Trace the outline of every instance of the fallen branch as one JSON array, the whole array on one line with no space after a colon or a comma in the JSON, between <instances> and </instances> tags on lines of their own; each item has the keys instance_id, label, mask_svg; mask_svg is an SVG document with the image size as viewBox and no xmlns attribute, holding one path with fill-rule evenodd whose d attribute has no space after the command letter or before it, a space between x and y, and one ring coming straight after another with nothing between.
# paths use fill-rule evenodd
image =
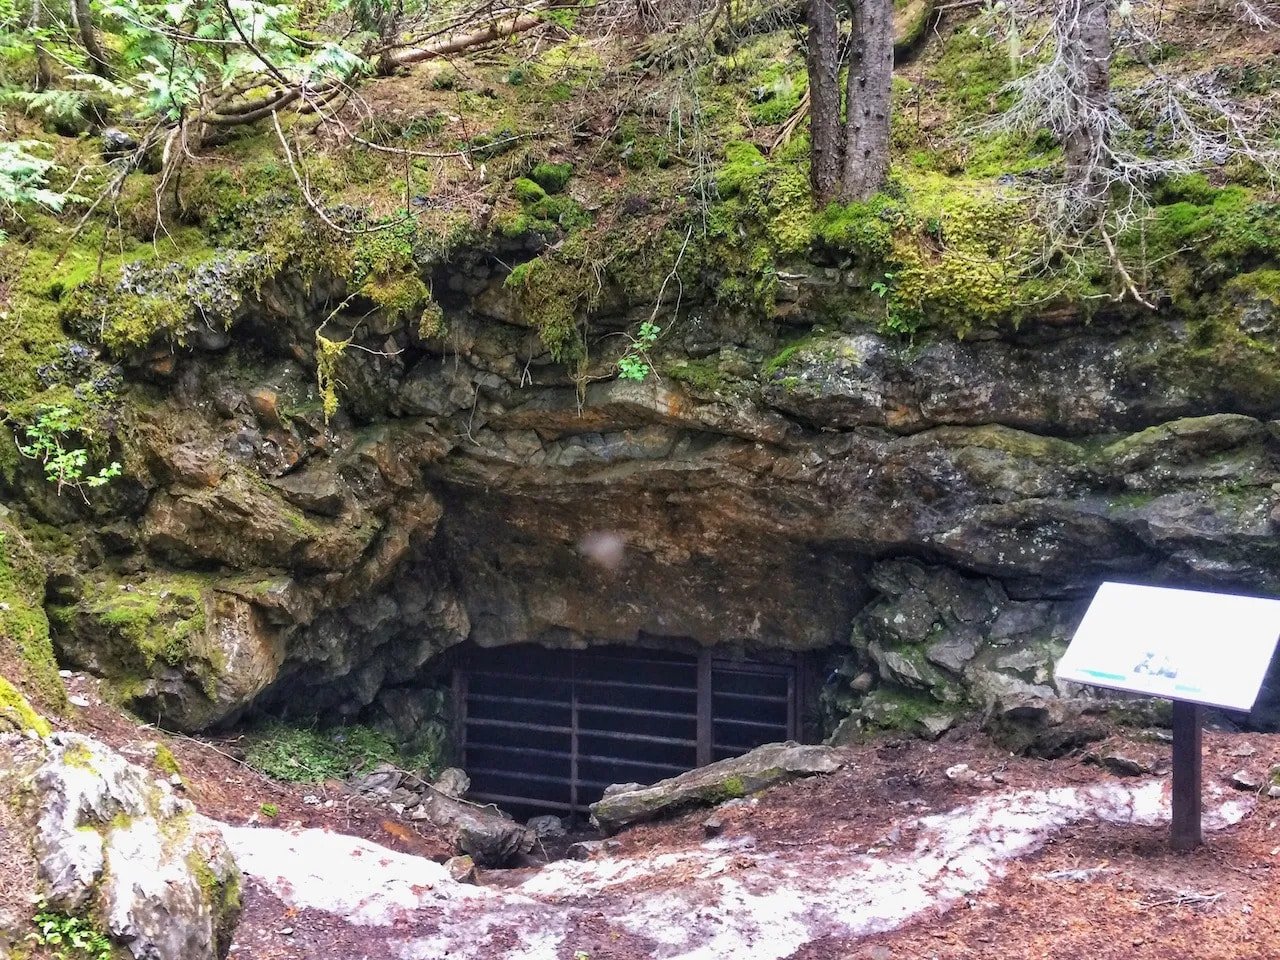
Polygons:
<instances>
[{"instance_id":1,"label":"fallen branch","mask_svg":"<svg viewBox=\"0 0 1280 960\"><path fill-rule=\"evenodd\" d=\"M505 21L495 21L478 30L463 34L422 47L405 49L386 57L390 63L401 66L449 56L525 32L547 23L546 13L556 9L572 7L577 4L571 0L554 0L537 11L520 15Z\"/></svg>"}]
</instances>

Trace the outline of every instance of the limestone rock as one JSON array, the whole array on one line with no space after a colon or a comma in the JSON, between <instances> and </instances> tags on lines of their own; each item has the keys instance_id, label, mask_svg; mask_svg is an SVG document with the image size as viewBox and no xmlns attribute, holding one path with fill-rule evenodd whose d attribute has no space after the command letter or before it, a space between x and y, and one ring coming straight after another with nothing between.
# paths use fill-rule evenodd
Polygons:
<instances>
[{"instance_id":1,"label":"limestone rock","mask_svg":"<svg viewBox=\"0 0 1280 960\"><path fill-rule=\"evenodd\" d=\"M1232 787L1238 790L1250 792L1260 792L1265 782L1264 778L1253 771L1244 768L1237 771L1230 776L1228 781Z\"/></svg>"},{"instance_id":2,"label":"limestone rock","mask_svg":"<svg viewBox=\"0 0 1280 960\"><path fill-rule=\"evenodd\" d=\"M122 683L128 692L127 702L141 714L177 729L197 731L238 716L277 676L286 654L283 639L264 608L240 596L218 591L207 577L155 578L93 585L73 607L64 609L59 618L61 628L54 633L55 646L64 661Z\"/></svg>"},{"instance_id":3,"label":"limestone rock","mask_svg":"<svg viewBox=\"0 0 1280 960\"><path fill-rule=\"evenodd\" d=\"M672 815L693 807L711 806L798 778L835 772L844 763L831 748L819 746L802 746L793 742L761 746L740 757L722 760L646 787L629 786L625 789L608 792L601 800L591 806L592 820L602 831L613 833L629 825Z\"/></svg>"},{"instance_id":4,"label":"limestone rock","mask_svg":"<svg viewBox=\"0 0 1280 960\"><path fill-rule=\"evenodd\" d=\"M369 772L355 777L350 781L352 788L361 793L385 797L389 797L399 786L403 778L403 774L394 764L386 763L380 763Z\"/></svg>"},{"instance_id":5,"label":"limestone rock","mask_svg":"<svg viewBox=\"0 0 1280 960\"><path fill-rule=\"evenodd\" d=\"M472 857L464 855L453 857L446 861L444 865L452 879L459 883L477 883L477 871L476 864Z\"/></svg>"},{"instance_id":6,"label":"limestone rock","mask_svg":"<svg viewBox=\"0 0 1280 960\"><path fill-rule=\"evenodd\" d=\"M445 831L459 854L470 856L477 865L484 867L500 867L509 864L517 855L530 853L536 840L534 832L491 807L480 807L457 800L428 787L424 790L421 806L415 809L415 817L428 820Z\"/></svg>"},{"instance_id":7,"label":"limestone rock","mask_svg":"<svg viewBox=\"0 0 1280 960\"><path fill-rule=\"evenodd\" d=\"M458 768L446 768L433 782L432 787L439 793L451 798L458 799L462 798L470 788L470 779L464 771Z\"/></svg>"},{"instance_id":8,"label":"limestone rock","mask_svg":"<svg viewBox=\"0 0 1280 960\"><path fill-rule=\"evenodd\" d=\"M138 960L216 960L226 956L239 914L240 874L219 831L206 824L187 801L175 797L170 787L91 738L61 732L37 742L0 738L0 769L5 783L17 788L21 822L30 830L42 895L54 909L89 917L117 944Z\"/></svg>"},{"instance_id":9,"label":"limestone rock","mask_svg":"<svg viewBox=\"0 0 1280 960\"><path fill-rule=\"evenodd\" d=\"M534 833L538 840L558 839L565 836L567 832L563 822L559 817L552 815L544 815L531 818L526 825Z\"/></svg>"}]
</instances>

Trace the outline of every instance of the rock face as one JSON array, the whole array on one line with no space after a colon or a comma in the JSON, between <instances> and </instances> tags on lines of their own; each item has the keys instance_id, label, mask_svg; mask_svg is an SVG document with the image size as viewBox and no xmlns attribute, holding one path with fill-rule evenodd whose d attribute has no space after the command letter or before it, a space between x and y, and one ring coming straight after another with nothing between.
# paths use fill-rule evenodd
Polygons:
<instances>
[{"instance_id":1,"label":"rock face","mask_svg":"<svg viewBox=\"0 0 1280 960\"><path fill-rule=\"evenodd\" d=\"M14 851L26 843L34 854L40 894L52 909L91 918L99 928L137 960L218 960L226 956L239 912L240 874L219 832L202 821L188 802L175 797L169 787L93 740L73 734L57 734L37 741L0 736L0 768L8 797L20 803Z\"/></svg>"},{"instance_id":2,"label":"rock face","mask_svg":"<svg viewBox=\"0 0 1280 960\"><path fill-rule=\"evenodd\" d=\"M632 784L610 787L601 800L591 806L592 820L602 831L612 833L630 825L660 818L701 806L713 806L728 800L740 798L771 786L799 778L835 772L843 765L838 754L829 747L809 746L789 742L762 746L740 757L722 760L646 787Z\"/></svg>"},{"instance_id":3,"label":"rock face","mask_svg":"<svg viewBox=\"0 0 1280 960\"><path fill-rule=\"evenodd\" d=\"M42 496L21 463L13 485L34 517L76 532L78 551L50 581L50 617L61 658L114 678L122 695L149 718L188 729L230 722L250 708L366 718L407 733L433 715L449 649L459 645L628 643L824 651L842 661L825 699L845 734L890 725L936 737L967 712L1035 732L1022 747L1058 749L1085 736L1088 704L1053 683L1051 664L1089 595L1104 578L1280 594L1277 359L1240 331L1251 305L1232 302L1216 317L1054 319L1027 333L984 329L968 340L901 342L822 300L832 272L805 268L785 314L757 322L711 315L675 325L653 350L654 372L641 384L613 377L623 337L604 338L581 382L552 360L503 287L505 260L494 251L471 251L430 277L444 316L435 334L363 304L328 321L359 345L338 360L339 412L327 423L314 400L315 322L345 291L274 280L246 297L229 341L170 350L171 370L159 374L143 357L122 358L154 381L132 415L128 472L93 513ZM635 318L616 303L594 326L625 331ZM1258 716L1274 716L1280 684L1270 683Z\"/></svg>"}]
</instances>

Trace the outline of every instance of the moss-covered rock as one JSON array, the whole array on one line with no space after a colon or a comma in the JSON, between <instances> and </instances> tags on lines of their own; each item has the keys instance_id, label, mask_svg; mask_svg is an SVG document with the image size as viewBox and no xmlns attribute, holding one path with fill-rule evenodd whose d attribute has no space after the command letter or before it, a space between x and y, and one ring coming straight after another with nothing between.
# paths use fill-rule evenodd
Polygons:
<instances>
[{"instance_id":1,"label":"moss-covered rock","mask_svg":"<svg viewBox=\"0 0 1280 960\"><path fill-rule=\"evenodd\" d=\"M220 960L227 955L240 911L240 874L217 828L201 822L188 802L175 797L170 787L92 739L64 732L35 742L10 738L0 746L0 779L12 791L0 799L14 811L18 837L10 837L10 856L34 860L29 872L38 878L38 889L27 891L49 911L84 918L108 937L116 949L161 960Z\"/></svg>"},{"instance_id":2,"label":"moss-covered rock","mask_svg":"<svg viewBox=\"0 0 1280 960\"><path fill-rule=\"evenodd\" d=\"M44 607L47 569L40 556L36 530L30 530L18 524L13 514L0 518L0 661L13 679L34 696L48 709L60 710L66 705L66 694L60 679L50 636L50 626ZM50 532L50 548L59 546L57 534Z\"/></svg>"},{"instance_id":3,"label":"moss-covered rock","mask_svg":"<svg viewBox=\"0 0 1280 960\"><path fill-rule=\"evenodd\" d=\"M610 788L601 800L591 806L592 819L604 832L613 833L630 825L673 815L692 808L718 805L797 778L833 773L844 763L836 753L825 747L803 746L789 742L762 746L742 756L719 761L648 787L625 785Z\"/></svg>"},{"instance_id":4,"label":"moss-covered rock","mask_svg":"<svg viewBox=\"0 0 1280 960\"><path fill-rule=\"evenodd\" d=\"M40 736L47 736L52 732L49 723L33 709L25 697L4 677L0 677L0 731L33 732Z\"/></svg>"},{"instance_id":5,"label":"moss-covered rock","mask_svg":"<svg viewBox=\"0 0 1280 960\"><path fill-rule=\"evenodd\" d=\"M76 604L54 607L57 647L63 660L107 678L122 701L147 719L185 730L200 730L238 714L276 677L285 653L280 632L270 624L265 611L244 598L223 591L217 578L191 574L152 575L147 577L86 583Z\"/></svg>"}]
</instances>

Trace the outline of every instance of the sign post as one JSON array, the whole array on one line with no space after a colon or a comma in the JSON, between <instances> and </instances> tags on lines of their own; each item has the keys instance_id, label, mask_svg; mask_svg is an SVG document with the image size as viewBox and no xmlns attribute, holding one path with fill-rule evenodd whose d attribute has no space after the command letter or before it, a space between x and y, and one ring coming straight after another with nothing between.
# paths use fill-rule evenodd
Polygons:
<instances>
[{"instance_id":1,"label":"sign post","mask_svg":"<svg viewBox=\"0 0 1280 960\"><path fill-rule=\"evenodd\" d=\"M1202 843L1202 706L1184 701L1173 701L1173 710L1171 847L1178 851L1190 851Z\"/></svg>"},{"instance_id":2,"label":"sign post","mask_svg":"<svg viewBox=\"0 0 1280 960\"><path fill-rule=\"evenodd\" d=\"M1252 709L1280 635L1280 600L1106 582L1100 587L1056 671L1061 680L1173 700L1173 768L1171 844L1175 850L1191 850L1202 843L1201 811L1203 706L1243 711Z\"/></svg>"}]
</instances>

